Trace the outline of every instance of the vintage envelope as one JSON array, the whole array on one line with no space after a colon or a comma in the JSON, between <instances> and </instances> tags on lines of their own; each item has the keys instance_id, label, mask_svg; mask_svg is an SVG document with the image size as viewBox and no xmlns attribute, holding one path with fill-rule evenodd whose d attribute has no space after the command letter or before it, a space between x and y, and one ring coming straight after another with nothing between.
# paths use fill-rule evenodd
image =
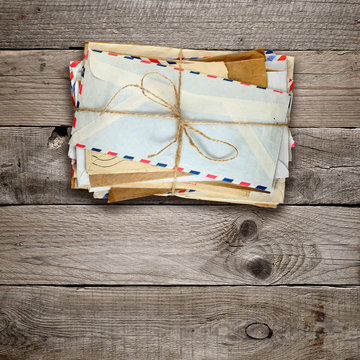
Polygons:
<instances>
[{"instance_id":1,"label":"vintage envelope","mask_svg":"<svg viewBox=\"0 0 360 360\"><path fill-rule=\"evenodd\" d=\"M118 162L125 163L125 162L133 168L137 165L138 167L146 165L145 168L153 168L153 166L130 161L128 160L116 158L116 157L103 154L99 154L94 152L89 151L88 153L94 153L98 160L99 156L106 158L105 160L109 165L109 160L115 160L118 164ZM102 188L97 188L96 194L93 195L101 199L106 194L109 188L100 187ZM126 195L129 198L139 197L141 193L144 194L144 192L139 193L138 189L133 189L133 194L130 194L131 190L127 188ZM264 199L264 201L273 202L272 198L279 198L275 195L279 193L279 187L278 185L280 182L277 182L274 192L270 197ZM191 192L187 191L184 195L193 197L194 198L200 198L199 194L205 195L202 193L197 190L196 193L189 193ZM123 169L116 169L116 165L113 169L111 166L103 166L99 168L103 171L108 170L111 174L111 169L118 171ZM283 199L284 187L284 182L282 182L282 190L280 193ZM230 201L229 196L225 199L224 197L223 201ZM178 192L177 196L181 196L179 194L184 192L186 190L181 190L183 191ZM123 182L130 180L128 178L124 177ZM152 194L154 194L159 190L152 190ZM124 195L122 195L121 200L125 200ZM245 203L252 203L250 199ZM246 200L249 196L243 196ZM237 195L236 202L238 202L238 193ZM77 148L77 152L82 149ZM107 189L105 190L99 191L99 189ZM210 196L209 191L206 196ZM281 202L284 200L276 199ZM90 188L91 192L95 190ZM255 203L254 202L255 206L260 204ZM147 192L146 194L151 195ZM141 196L146 196L145 194ZM113 201L118 201L117 199ZM116 183L114 180L114 184ZM259 205L263 206L263 204ZM235 199L234 197L231 198ZM77 159L80 160L80 158Z\"/></svg>"},{"instance_id":2,"label":"vintage envelope","mask_svg":"<svg viewBox=\"0 0 360 360\"><path fill-rule=\"evenodd\" d=\"M88 174L96 175L91 177L92 181L92 186L98 186L99 184L125 182L132 180L137 181L141 181L153 179L155 180L168 177L172 174L172 170L166 169L159 171L159 167L124 159L95 152L88 151L86 158L86 171L84 164L85 151L77 146L75 154L75 147L70 145L69 157L77 160L79 170L77 173L77 188L88 188L90 192L94 192L94 188L89 188L90 183ZM72 92L73 102L77 103L79 92L79 86L81 78L81 71L82 63L78 61L70 62L70 75L72 86ZM219 68L214 65L220 65L220 63L192 63L187 65L188 69L194 71L199 70L202 72L216 75ZM178 176L184 176L188 173L178 172ZM106 178L105 174L113 174ZM76 122L76 118L74 118L74 126ZM97 190L103 194L103 190ZM217 73L221 74L221 70ZM135 170L137 172L132 174ZM151 171L151 174L147 173Z\"/></svg>"},{"instance_id":3,"label":"vintage envelope","mask_svg":"<svg viewBox=\"0 0 360 360\"><path fill-rule=\"evenodd\" d=\"M90 186L88 174L93 170L93 174L117 172L115 173L125 172L127 173L132 172L136 164L136 171L152 172L159 171L159 168L145 163L139 163L131 161L122 158L120 166L113 167L114 162L109 162L109 159L106 159L106 154L101 154L104 161L108 161L108 166L100 166L99 154L96 155L96 165L89 169L88 160L86 165L87 167L85 172L85 168L84 157L85 159L84 149L76 148L70 144L69 151L69 156L73 161L77 160L79 169L77 183L82 188L86 188L86 186ZM219 62L213 63L200 63L190 62L183 67L193 71L198 71L213 75L227 77L227 70L224 64ZM81 84L83 61L72 61L69 65L71 83L72 87L72 99L74 106L78 100L80 84ZM158 174L153 174L152 179L158 179L170 176L165 176L166 170L169 174L172 171L165 169ZM171 61L172 67L176 66L176 62ZM75 127L76 121L76 117L74 117L73 127ZM178 176L184 176L185 173L179 173ZM138 181L144 180L140 176L137 180ZM95 158L88 155L87 158L91 159ZM115 163L119 163L119 158L117 158ZM148 175L146 179L150 178Z\"/></svg>"},{"instance_id":4,"label":"vintage envelope","mask_svg":"<svg viewBox=\"0 0 360 360\"><path fill-rule=\"evenodd\" d=\"M284 201L284 191L285 179L278 179L275 184L272 194L268 194L261 191L252 190L244 187L231 188L232 183L225 186L217 187L210 183L198 183L196 192L191 186L186 186L186 189L177 188L176 196L181 197L192 198L200 200L204 200L252 204L261 206L265 206L262 204L268 204L274 206ZM159 187L141 188L127 188L126 185L119 187L112 187L109 193L111 193L111 197L109 197L109 202L114 202L123 200L122 190L126 188L126 193L133 195L144 193L148 190L147 194L152 195L160 195L162 191L164 196L172 195L169 192L169 186L161 188L159 183ZM181 184L186 185L186 183Z\"/></svg>"},{"instance_id":5,"label":"vintage envelope","mask_svg":"<svg viewBox=\"0 0 360 360\"><path fill-rule=\"evenodd\" d=\"M157 46L148 45L128 44L120 43L102 42L98 42L86 41L84 45L84 49L85 53L88 49L94 49L126 55L145 57L160 59L173 58L177 58L179 55L180 48L176 48ZM224 55L233 53L233 51L205 50L183 49L183 56L186 58L194 59L199 57L210 56Z\"/></svg>"},{"instance_id":6,"label":"vintage envelope","mask_svg":"<svg viewBox=\"0 0 360 360\"><path fill-rule=\"evenodd\" d=\"M86 161L87 160L86 170L89 175L102 174L125 173L133 172L135 167L137 172L158 171L156 167L142 163L135 162L104 154L100 154L95 152L87 151ZM291 136L289 129L284 129L283 134L283 141L281 145L279 158L275 178L282 178L288 176L288 167L289 155L291 155L289 144ZM287 77L282 76L287 72L279 71L267 73L269 80L269 87L279 90L286 89L288 84ZM152 179L159 179L167 173L162 170L161 175L152 177ZM123 183L126 177L119 175L122 180ZM141 178L141 175L136 181L147 180ZM292 78L292 72L288 75ZM115 181L112 185L116 185ZM115 180L114 175L112 178ZM184 173L179 173L179 175Z\"/></svg>"},{"instance_id":7,"label":"vintage envelope","mask_svg":"<svg viewBox=\"0 0 360 360\"><path fill-rule=\"evenodd\" d=\"M264 207L276 207L279 203L283 203L284 199L285 179L278 179L275 185L274 190L271 194L267 194L260 192L245 190L243 194L238 196L223 194L224 193L206 191L208 192L199 191L193 192L178 192L177 195L178 197L191 198L195 198L199 200L217 201L224 202L228 202L242 204L249 204Z\"/></svg>"},{"instance_id":8,"label":"vintage envelope","mask_svg":"<svg viewBox=\"0 0 360 360\"><path fill-rule=\"evenodd\" d=\"M183 55L185 59L202 62L201 66L197 66L192 63L191 69L213 75L230 78L237 81L247 82L258 86L267 87L267 81L265 65L265 54L263 49L259 49L247 51L232 52L226 51L211 51L183 49ZM180 49L176 48L170 48L154 46L92 42L85 42L85 53L90 49L95 49L117 53L124 55L161 59L165 60L171 58L175 61L178 58ZM209 67L205 66L209 62ZM186 63L183 68L186 68Z\"/></svg>"},{"instance_id":9,"label":"vintage envelope","mask_svg":"<svg viewBox=\"0 0 360 360\"><path fill-rule=\"evenodd\" d=\"M126 44L120 43L98 42L85 42L84 47L85 54L88 49L95 49L125 55L144 57L159 59L176 59L179 55L180 48L174 48L148 45ZM190 60L195 60L212 57L216 57L226 55L231 55L231 57L223 58L228 61L259 58L264 56L264 49L259 49L247 51L232 51L210 50L182 49L183 57ZM215 61L222 61L224 60L215 59ZM235 56L231 54L236 54Z\"/></svg>"},{"instance_id":10,"label":"vintage envelope","mask_svg":"<svg viewBox=\"0 0 360 360\"><path fill-rule=\"evenodd\" d=\"M183 63L183 68L194 71L198 71L210 75L229 78L233 80L246 81L251 84L262 85L261 83L256 83L256 78L263 78L267 76L264 68L256 70L257 65L253 62L259 60L259 57L263 57L263 50L261 49L236 53L236 59L242 58L244 61L238 61L233 64L229 75L224 62L220 62L216 56L216 62L200 62L192 61L187 63ZM83 73L82 69L83 61L72 61L69 65L71 83L72 87L72 99L74 107L78 100L79 90ZM155 48L157 52L166 50L166 48L137 45L131 45L131 48L134 54L139 54L139 50L149 57L154 56L154 54L151 48ZM126 48L129 52L129 44L124 44L91 43L92 47L98 45L102 48L106 48L108 44L113 51L120 52ZM69 152L69 157L75 160L75 147L70 145ZM167 61L168 66L176 67L177 63L174 61ZM245 74L242 78L238 78L241 73ZM162 53L162 58L165 58L166 52ZM76 118L75 116L73 126L76 122ZM88 49L84 51L88 54ZM197 59L200 57L192 58L193 59ZM117 44L116 48L113 47ZM153 61L155 59L149 59ZM200 56L200 51L198 51Z\"/></svg>"},{"instance_id":11,"label":"vintage envelope","mask_svg":"<svg viewBox=\"0 0 360 360\"><path fill-rule=\"evenodd\" d=\"M247 81L248 83L263 86L261 83L256 83L256 78L260 77L263 79L266 75L263 67L259 70L258 65L253 62L266 57L262 48L257 50L234 52L191 50L184 50L186 53L190 51L192 55L199 55L190 59L194 60L199 59L200 63L193 61L191 63L183 64L183 68L203 73L225 77L235 80L242 81ZM104 50L112 51L116 53L131 55L144 56L149 58L158 56L163 59L167 58L171 55L173 56L179 52L179 49L175 49L171 48L169 53L169 48L154 46L150 46L123 44L92 42L91 43L85 42L85 53L87 53L89 47ZM74 61L70 63L70 75L72 87L72 99L74 106L77 102L82 71L81 72L82 61ZM229 54L233 58L228 57L223 58L228 61L226 67L224 62L220 62L220 58L218 54L225 54ZM69 153L69 157L75 159L75 151L73 146L70 146ZM168 66L177 66L176 62L167 60ZM210 55L217 55L212 57L216 62L209 62ZM267 57L273 57L272 52L267 52ZM229 75L227 69L231 63L231 69ZM243 60L237 61L232 64L229 60ZM208 59L204 61L204 57ZM271 88L276 89L276 87Z\"/></svg>"},{"instance_id":12,"label":"vintage envelope","mask_svg":"<svg viewBox=\"0 0 360 360\"><path fill-rule=\"evenodd\" d=\"M267 73L267 77L268 77L268 86L270 88L281 90L285 89L285 87L280 87L279 80L280 78L280 72L284 73L283 68L281 68L281 71L280 71L279 64L276 64L279 70L274 70L274 72L269 72ZM262 195L265 197L264 201L267 201L269 204L272 201L271 198L275 197L276 193L279 193L279 184L281 184L284 191L284 179L281 179L276 182L276 185L272 195L271 196L266 194ZM177 193L177 196L187 196L187 197L193 197L193 198L203 198L203 196L205 196L204 193L201 193L200 191L190 192L186 191L185 193L183 193L184 190L181 191L181 194ZM293 58L287 56L288 62L292 62L290 63L290 66L288 65L287 70L288 70L288 75L290 78L292 78L292 72L293 72ZM143 169L149 167L151 168L153 166L142 163L133 162L128 160L123 160L126 161L128 166L131 166L132 163L135 163L139 165L141 165ZM96 193L96 197L103 198L104 195L106 195L106 191L99 191ZM279 161L278 161L277 171L281 162L281 160L279 156ZM267 55L267 57L270 57L270 60L273 61L275 59L271 58L273 55ZM283 73L280 81L282 83L283 86L284 83L283 81ZM289 151L287 152L291 160L291 152ZM229 199L218 200L218 201L229 201ZM293 144L293 141L290 134L289 139L291 138L291 144ZM142 46L136 46L135 44L134 47L142 48ZM264 204L260 204L259 202L258 205L264 206ZM126 170L126 167L124 167L121 171L124 171L124 168ZM132 189L132 191L137 191L137 189ZM210 196L210 194L208 192L206 196ZM268 68L272 68L272 66L267 66ZM277 58L285 56L277 56ZM269 65L269 62L267 61L266 64ZM77 150L84 150L79 148ZM250 201L246 203L253 203ZM282 202L282 200L280 200L279 202ZM292 79L289 79L292 82ZM112 171L109 171L110 174ZM152 48L152 47L148 47L148 48ZM267 53L271 53L271 52L267 52ZM277 174L277 178L279 174ZM251 193L251 191L247 191ZM246 198L246 196L243 197ZM210 198L207 199L210 200ZM119 44L121 46L121 44ZM133 53L131 55L133 55ZM209 70L207 70L205 72ZM238 200L236 202L238 202ZM256 205L256 203L254 203Z\"/></svg>"},{"instance_id":13,"label":"vintage envelope","mask_svg":"<svg viewBox=\"0 0 360 360\"><path fill-rule=\"evenodd\" d=\"M287 124L286 118L291 96L289 94L211 77L184 70L182 76L181 105L182 113L185 118L195 122L194 127L212 137L227 142L239 148L240 156L228 162L211 161L197 154L186 139L184 142L180 167L185 171L196 175L209 174L226 181L237 183L247 183L251 187L265 190L272 188L283 130L282 126L248 125L199 124L201 120L211 121L244 122L271 124ZM110 152L127 159L148 160L148 155L157 152L170 141L176 132L176 124L173 119L153 118L137 116L106 113L102 115L92 112L76 111L77 125L72 134L71 144L106 153ZM138 84L143 75L152 71L169 77L173 82L177 81L178 71L162 64L144 63L137 59L124 56L113 56L103 52L90 50L88 58L85 62L85 75L82 83L83 89L79 96L80 108L97 109L102 111L119 88L132 83ZM140 94L137 88L124 92L114 102L112 110L133 111L154 114L169 114L168 109L158 105ZM160 97L171 103L175 103L174 94L171 93L172 87L158 75L147 79L145 86L155 90ZM207 141L196 134L192 136L210 156L222 159L233 155L230 149L221 144ZM172 146L156 156L155 165L163 167L173 167L176 147Z\"/></svg>"}]
</instances>

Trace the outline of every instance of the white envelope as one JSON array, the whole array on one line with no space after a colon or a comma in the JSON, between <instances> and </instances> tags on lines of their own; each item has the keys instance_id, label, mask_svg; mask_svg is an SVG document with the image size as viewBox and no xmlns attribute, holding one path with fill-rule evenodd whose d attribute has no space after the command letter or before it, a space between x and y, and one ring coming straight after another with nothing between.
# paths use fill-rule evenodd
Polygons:
<instances>
[{"instance_id":1,"label":"white envelope","mask_svg":"<svg viewBox=\"0 0 360 360\"><path fill-rule=\"evenodd\" d=\"M184 137L180 164L181 168L196 175L215 176L219 180L243 184L260 189L271 190L284 128L280 127L257 125L219 125L197 124L193 126L211 137L233 144L239 150L239 155L236 159L226 162L216 162L208 160L198 154ZM287 124L286 116L290 103L291 95L219 78L214 78L184 70L181 92L181 109L184 120L203 121L257 122ZM76 111L77 124L72 134L71 144L108 153L115 153L120 156L138 161L145 160L162 167L173 167L176 149L176 143L154 158L149 159L148 155L157 152L174 138L177 125L175 119L154 118L106 113L102 115L92 112ZM115 56L96 51L90 51L85 64L85 71L81 86L82 90L78 100L80 108L103 110L118 89L130 83L139 84L142 75L154 71L167 76L176 84L178 79L178 71L166 66L162 63L145 63L138 59L127 56ZM137 88L128 88L119 95L111 106L111 110L132 111L156 114L169 114L169 110L149 100ZM195 133L191 133L194 141L205 154L221 160L233 155L233 151L224 145L206 140ZM171 85L155 74L145 82L144 86L175 105L175 97Z\"/></svg>"}]
</instances>

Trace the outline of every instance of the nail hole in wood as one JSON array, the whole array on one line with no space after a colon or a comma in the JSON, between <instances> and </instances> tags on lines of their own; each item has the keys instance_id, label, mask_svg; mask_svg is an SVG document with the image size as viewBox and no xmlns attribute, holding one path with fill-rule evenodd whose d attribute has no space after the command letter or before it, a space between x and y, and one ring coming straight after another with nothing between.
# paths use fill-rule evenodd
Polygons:
<instances>
[{"instance_id":1,"label":"nail hole in wood","mask_svg":"<svg viewBox=\"0 0 360 360\"><path fill-rule=\"evenodd\" d=\"M65 141L67 137L67 133L68 129L66 126L57 126L59 127L55 127L51 134L50 138L49 136L47 147L50 149L57 149L61 147Z\"/></svg>"},{"instance_id":2,"label":"nail hole in wood","mask_svg":"<svg viewBox=\"0 0 360 360\"><path fill-rule=\"evenodd\" d=\"M246 335L250 338L256 340L263 340L272 337L273 333L270 327L265 323L259 323L255 322L250 324L246 326L245 331Z\"/></svg>"}]
</instances>

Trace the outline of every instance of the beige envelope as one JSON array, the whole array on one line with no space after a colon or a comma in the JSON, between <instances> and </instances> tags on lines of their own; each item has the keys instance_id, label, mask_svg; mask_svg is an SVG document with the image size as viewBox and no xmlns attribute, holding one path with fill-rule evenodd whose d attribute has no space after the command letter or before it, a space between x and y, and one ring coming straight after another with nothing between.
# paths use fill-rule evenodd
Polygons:
<instances>
[{"instance_id":1,"label":"beige envelope","mask_svg":"<svg viewBox=\"0 0 360 360\"><path fill-rule=\"evenodd\" d=\"M191 62L183 61L182 66L184 69L202 72L207 74L249 83L267 88L267 81L265 63L266 57L263 49L259 49L247 51L234 52L212 51L195 50L183 49L183 55L185 58L192 57L202 57L207 56L207 58L202 58ZM85 42L85 52L90 48L127 55L166 60L168 58L178 58L180 49L151 46L124 44L107 43L97 42ZM169 64L169 66L178 66L174 65Z\"/></svg>"},{"instance_id":2,"label":"beige envelope","mask_svg":"<svg viewBox=\"0 0 360 360\"><path fill-rule=\"evenodd\" d=\"M253 191L246 188L240 187L238 189L227 187L216 188L216 187L209 184L198 184L195 192L176 193L176 196L181 197L202 200L216 201L246 204L250 204L260 206L276 207L276 205L283 202L284 198L284 193L285 179L278 179L275 184L275 186L272 194L259 191ZM123 188L127 195L140 193L143 191L148 190L148 195L143 195L146 196L158 194L162 191L166 193L170 191L171 186L163 188L158 187L156 188L133 188L133 193L124 184L124 187L115 187L111 189L109 194L113 195L109 198L109 202L114 202L123 200ZM180 187L175 190L182 190ZM187 189L192 189L191 186ZM186 185L182 183L181 186ZM166 196L167 194L161 194Z\"/></svg>"}]
</instances>

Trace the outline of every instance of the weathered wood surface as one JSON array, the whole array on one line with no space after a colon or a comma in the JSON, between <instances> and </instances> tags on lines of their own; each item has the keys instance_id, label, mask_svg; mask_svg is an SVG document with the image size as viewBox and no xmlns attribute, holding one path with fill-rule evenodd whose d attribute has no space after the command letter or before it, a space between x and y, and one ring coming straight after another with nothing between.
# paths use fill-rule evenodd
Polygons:
<instances>
[{"instance_id":1,"label":"weathered wood surface","mask_svg":"<svg viewBox=\"0 0 360 360\"><path fill-rule=\"evenodd\" d=\"M71 60L81 59L82 52L78 50L70 51L35 50L31 51L0 51L0 77L2 85L0 92L0 125L49 126L72 125L73 112L70 94L70 86L67 63ZM295 69L294 102L292 110L291 127L353 127L360 126L360 94L359 83L360 77L359 52L345 52L329 51L321 52L307 51L283 52L295 56Z\"/></svg>"},{"instance_id":2,"label":"weathered wood surface","mask_svg":"<svg viewBox=\"0 0 360 360\"><path fill-rule=\"evenodd\" d=\"M288 0L262 1L238 0L224 1L212 0L206 1L174 0L170 1L156 0L123 1L109 0L79 0L75 2L68 0L57 2L52 1L14 0L10 2L2 1L0 15L2 23L0 30L0 48L65 48L82 46L84 40L113 41L118 42L148 44L182 47L233 49L259 47L300 50L353 50L360 49L358 24L360 15L359 1L336 0L326 1L302 1Z\"/></svg>"},{"instance_id":3,"label":"weathered wood surface","mask_svg":"<svg viewBox=\"0 0 360 360\"><path fill-rule=\"evenodd\" d=\"M79 204L104 203L100 200L93 200L91 194L84 190L70 190L71 167L67 154L68 149L67 138L61 148L51 150L47 148L48 139L52 133L53 128L13 128L5 127L0 129L0 204ZM293 161L290 168L290 177L287 181L285 203L290 204L360 204L360 188L358 184L360 173L360 129L315 129L292 129L296 145L293 151ZM126 202L140 204L158 203L177 204L194 203L194 201L176 198L151 197L134 200Z\"/></svg>"},{"instance_id":4,"label":"weathered wood surface","mask_svg":"<svg viewBox=\"0 0 360 360\"><path fill-rule=\"evenodd\" d=\"M263 359L290 360L358 360L360 343L359 288L255 287L162 287L84 288L42 287L0 287L0 358L5 360L20 359L32 360L95 359L160 359L169 360L204 359L208 360L239 359L256 360Z\"/></svg>"},{"instance_id":5,"label":"weathered wood surface","mask_svg":"<svg viewBox=\"0 0 360 360\"><path fill-rule=\"evenodd\" d=\"M73 206L42 206L0 207L0 264L0 284L216 284L359 284L359 272L360 208L283 206L275 210L233 206L175 206Z\"/></svg>"},{"instance_id":6,"label":"weathered wood surface","mask_svg":"<svg viewBox=\"0 0 360 360\"><path fill-rule=\"evenodd\" d=\"M0 360L137 359L359 360L360 335L359 268L360 200L359 173L359 129L343 129L360 127L359 0L284 0L263 1L241 0L221 1L105 0L53 1L13 0L0 3L0 204L30 206L0 206ZM273 210L242 206L203 206L185 206L193 202L184 199L151 197L113 206L101 205L85 191L74 191L69 188L70 166L66 155L67 145L53 151L46 147L54 126L71 126L73 114L67 68L68 61L81 58L80 48L85 40L111 41L195 48L240 50L256 47L278 50L295 57L295 93L291 123L296 144L286 191L286 205ZM292 206L308 204L352 206Z\"/></svg>"}]
</instances>

